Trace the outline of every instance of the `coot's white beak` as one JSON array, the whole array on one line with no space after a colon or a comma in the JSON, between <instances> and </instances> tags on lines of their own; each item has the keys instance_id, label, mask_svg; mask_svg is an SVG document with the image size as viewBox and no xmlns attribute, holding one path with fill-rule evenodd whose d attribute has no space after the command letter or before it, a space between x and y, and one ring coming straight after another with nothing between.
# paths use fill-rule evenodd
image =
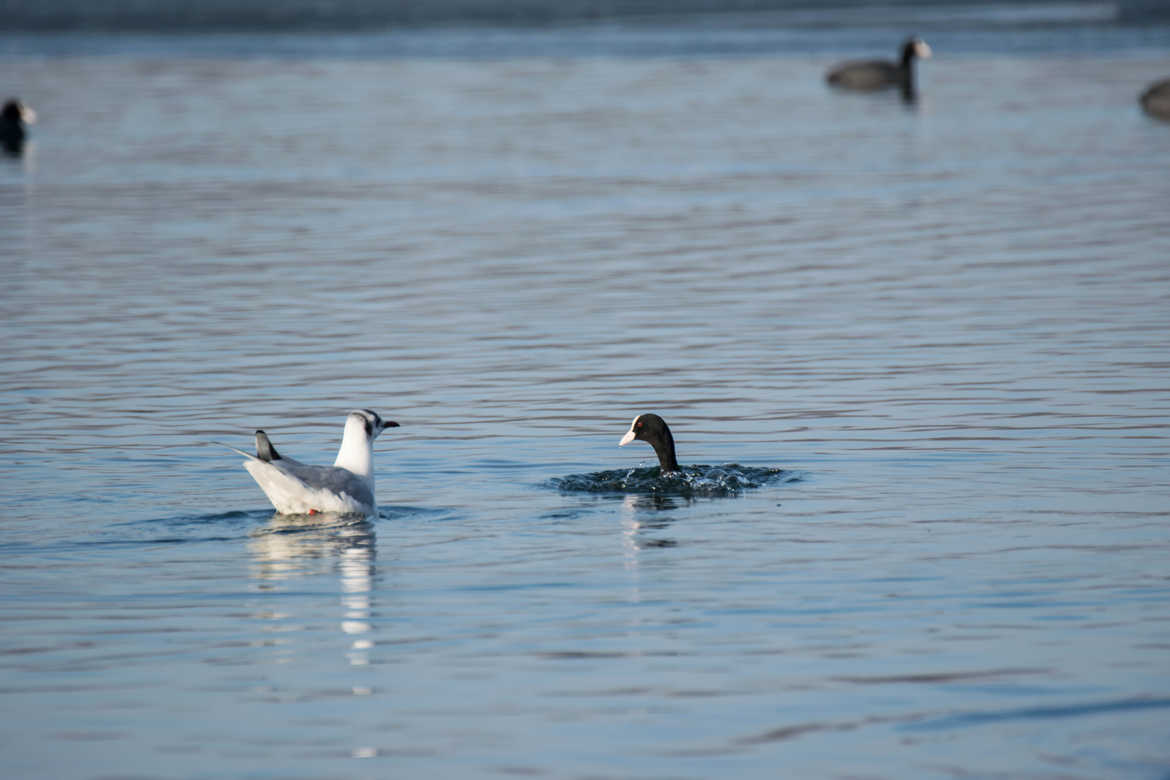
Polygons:
<instances>
[{"instance_id":1,"label":"coot's white beak","mask_svg":"<svg viewBox=\"0 0 1170 780\"><path fill-rule=\"evenodd\" d=\"M635 433L632 427L622 438L619 442L619 446L624 446L635 440Z\"/></svg>"},{"instance_id":2,"label":"coot's white beak","mask_svg":"<svg viewBox=\"0 0 1170 780\"><path fill-rule=\"evenodd\" d=\"M915 52L918 57L924 59L932 58L932 51L929 45L924 41L919 40L915 45Z\"/></svg>"}]
</instances>

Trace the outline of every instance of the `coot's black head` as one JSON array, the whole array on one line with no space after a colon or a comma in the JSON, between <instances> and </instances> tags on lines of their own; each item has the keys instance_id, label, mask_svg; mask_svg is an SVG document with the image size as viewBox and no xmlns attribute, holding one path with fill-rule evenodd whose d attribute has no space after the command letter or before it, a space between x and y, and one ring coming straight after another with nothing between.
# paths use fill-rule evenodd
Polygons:
<instances>
[{"instance_id":1,"label":"coot's black head","mask_svg":"<svg viewBox=\"0 0 1170 780\"><path fill-rule=\"evenodd\" d=\"M618 446L623 446L635 440L645 441L653 447L659 459L661 469L663 473L678 471L679 467L676 458L674 441L670 430L665 421L658 415L651 413L647 413L635 417L630 428L620 441Z\"/></svg>"},{"instance_id":2,"label":"coot's black head","mask_svg":"<svg viewBox=\"0 0 1170 780\"><path fill-rule=\"evenodd\" d=\"M36 118L36 113L20 100L15 98L11 98L5 102L2 111L0 111L0 118L5 122L11 123L30 124L34 123Z\"/></svg>"},{"instance_id":3,"label":"coot's black head","mask_svg":"<svg viewBox=\"0 0 1170 780\"><path fill-rule=\"evenodd\" d=\"M917 36L913 36L906 40L901 49L901 58L903 63L907 63L914 58L929 59L932 55L932 51L929 45L922 39Z\"/></svg>"}]
</instances>

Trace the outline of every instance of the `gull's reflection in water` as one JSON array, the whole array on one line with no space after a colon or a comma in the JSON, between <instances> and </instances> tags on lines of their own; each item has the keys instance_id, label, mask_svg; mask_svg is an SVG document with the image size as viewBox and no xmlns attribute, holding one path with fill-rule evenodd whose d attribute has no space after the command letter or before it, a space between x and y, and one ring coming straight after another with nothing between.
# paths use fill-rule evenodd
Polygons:
<instances>
[{"instance_id":1,"label":"gull's reflection in water","mask_svg":"<svg viewBox=\"0 0 1170 780\"><path fill-rule=\"evenodd\" d=\"M253 531L249 544L255 567L255 575L262 589L274 589L280 581L303 576L336 572L339 578L342 609L341 631L352 639L347 655L351 666L367 665L374 644L370 619L373 608L371 594L375 568L375 537L373 525L364 518L328 514L297 516L273 515L266 526Z\"/></svg>"}]
</instances>

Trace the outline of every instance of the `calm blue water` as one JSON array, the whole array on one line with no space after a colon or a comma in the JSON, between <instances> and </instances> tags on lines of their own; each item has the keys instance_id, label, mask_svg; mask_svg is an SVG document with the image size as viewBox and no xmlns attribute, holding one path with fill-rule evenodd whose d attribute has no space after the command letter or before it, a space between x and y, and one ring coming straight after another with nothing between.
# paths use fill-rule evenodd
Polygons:
<instances>
[{"instance_id":1,"label":"calm blue water","mask_svg":"<svg viewBox=\"0 0 1170 780\"><path fill-rule=\"evenodd\" d=\"M903 31L879 28L655 25L283 36L0 35L0 91L19 93L40 115L24 160L0 160L1 341L0 772L6 777L856 777L1165 778L1170 772L1170 208L1170 128L1140 114L1137 93L1170 70L1168 27L989 25L923 28L937 55L920 69L924 99L909 110L894 95L840 96L823 88L823 71L841 57L891 54ZM236 457L209 440L246 448L262 426L285 455L331 462L346 410L363 405L401 423L376 442L379 515L369 520L276 518ZM718 498L561 492L556 477L653 464L648 446L616 447L635 413L656 410L672 424L681 462L785 468L798 478Z\"/></svg>"}]
</instances>

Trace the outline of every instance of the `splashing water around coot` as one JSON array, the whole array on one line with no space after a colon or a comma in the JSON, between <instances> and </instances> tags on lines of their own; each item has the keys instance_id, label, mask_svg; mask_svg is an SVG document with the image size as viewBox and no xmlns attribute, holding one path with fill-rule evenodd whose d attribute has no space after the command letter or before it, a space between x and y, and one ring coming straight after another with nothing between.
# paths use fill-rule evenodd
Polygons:
<instances>
[{"instance_id":1,"label":"splashing water around coot","mask_svg":"<svg viewBox=\"0 0 1170 780\"><path fill-rule=\"evenodd\" d=\"M617 493L679 496L683 497L736 495L744 489L755 488L771 482L792 481L798 478L795 473L775 468L748 467L737 464L680 466L677 460L674 439L667 423L658 414L646 413L634 417L629 429L619 442L620 447L637 440L644 441L652 446L659 460L659 467L611 470L551 479L549 484L565 492Z\"/></svg>"},{"instance_id":2,"label":"splashing water around coot","mask_svg":"<svg viewBox=\"0 0 1170 780\"><path fill-rule=\"evenodd\" d=\"M800 476L794 471L768 467L753 467L736 464L682 466L678 470L664 473L659 467L608 470L585 474L577 474L551 479L548 484L564 492L613 493L625 493L698 497L734 496L746 489L758 488L767 484L797 481Z\"/></svg>"}]
</instances>

